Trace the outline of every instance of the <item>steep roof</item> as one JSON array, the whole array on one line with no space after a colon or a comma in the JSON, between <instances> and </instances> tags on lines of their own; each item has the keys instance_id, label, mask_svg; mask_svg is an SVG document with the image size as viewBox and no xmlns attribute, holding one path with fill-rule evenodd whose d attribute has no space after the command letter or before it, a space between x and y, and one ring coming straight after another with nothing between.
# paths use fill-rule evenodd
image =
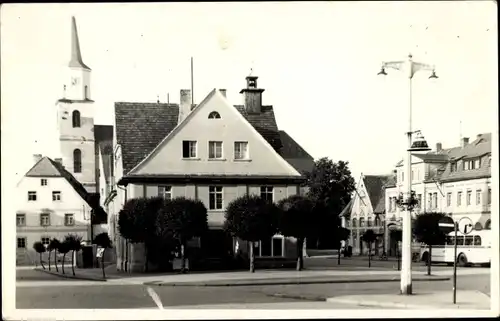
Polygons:
<instances>
[{"instance_id":1,"label":"steep roof","mask_svg":"<svg viewBox=\"0 0 500 321\"><path fill-rule=\"evenodd\" d=\"M282 147L280 150L280 155L298 171L303 174L312 170L314 166L314 158L309 154L289 135L284 131L280 129L279 133L282 145Z\"/></svg>"},{"instance_id":2,"label":"steep roof","mask_svg":"<svg viewBox=\"0 0 500 321\"><path fill-rule=\"evenodd\" d=\"M172 130L177 125L179 110L178 104L146 103L115 102L115 120L117 143L122 147L122 157L124 174L126 174L149 154Z\"/></svg>"},{"instance_id":3,"label":"steep roof","mask_svg":"<svg viewBox=\"0 0 500 321\"><path fill-rule=\"evenodd\" d=\"M379 211L385 211L385 200L384 187L387 182L390 179L391 175L364 175L363 179L365 187L369 196L371 203L375 213L377 213L377 206ZM383 209L381 203L383 203Z\"/></svg>"},{"instance_id":4,"label":"steep roof","mask_svg":"<svg viewBox=\"0 0 500 321\"><path fill-rule=\"evenodd\" d=\"M116 102L115 107L116 130L117 142L122 148L123 169L125 175L147 156L178 124L179 104L143 103ZM243 106L237 105L235 107L245 118L270 144L279 154L286 153L282 157L300 172L310 169L314 161L310 155L285 132L281 133L278 129L272 106L263 106L260 114L248 114ZM282 139L286 142L287 146L283 146Z\"/></svg>"},{"instance_id":5,"label":"steep roof","mask_svg":"<svg viewBox=\"0 0 500 321\"><path fill-rule=\"evenodd\" d=\"M92 70L83 62L82 58L80 46L75 17L73 15L72 19L71 38L71 56L69 64L69 67L86 69L87 70Z\"/></svg>"}]
</instances>

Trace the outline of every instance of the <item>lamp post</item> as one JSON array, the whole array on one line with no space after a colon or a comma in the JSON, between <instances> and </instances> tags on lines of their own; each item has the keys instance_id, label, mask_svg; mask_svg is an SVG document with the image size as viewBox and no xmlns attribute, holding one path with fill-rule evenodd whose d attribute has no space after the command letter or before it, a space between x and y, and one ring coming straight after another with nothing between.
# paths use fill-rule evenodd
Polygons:
<instances>
[{"instance_id":1,"label":"lamp post","mask_svg":"<svg viewBox=\"0 0 500 321\"><path fill-rule=\"evenodd\" d=\"M378 75L387 75L385 69L390 68L406 72L409 80L409 106L408 129L407 135L408 143L406 166L405 172L407 173L407 183L406 198L401 204L405 210L404 212L402 226L402 252L401 281L401 294L412 295L412 277L411 273L412 257L412 243L411 214L413 199L412 201L411 185L412 181L411 172L411 154L415 151L426 151L430 150L424 138L419 131L412 131L412 78L418 71L423 70L431 71L432 73L429 79L438 78L435 73L435 69L433 66L413 61L410 53L408 59L404 61L383 62L381 69ZM418 133L417 139L412 143L412 134Z\"/></svg>"}]
</instances>

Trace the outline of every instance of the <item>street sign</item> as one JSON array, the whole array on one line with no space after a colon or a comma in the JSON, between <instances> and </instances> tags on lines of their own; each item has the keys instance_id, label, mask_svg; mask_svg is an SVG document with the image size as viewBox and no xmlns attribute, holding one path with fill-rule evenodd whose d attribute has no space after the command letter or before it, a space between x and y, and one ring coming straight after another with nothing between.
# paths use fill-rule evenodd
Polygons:
<instances>
[{"instance_id":1,"label":"street sign","mask_svg":"<svg viewBox=\"0 0 500 321\"><path fill-rule=\"evenodd\" d=\"M447 216L445 217L444 217L439 221L438 225L442 231L446 234L450 233L450 232L454 231L455 227L455 223L453 219L451 217Z\"/></svg>"},{"instance_id":2,"label":"street sign","mask_svg":"<svg viewBox=\"0 0 500 321\"><path fill-rule=\"evenodd\" d=\"M104 248L97 248L97 250L96 257L100 257L98 258L102 257L104 250Z\"/></svg>"},{"instance_id":3,"label":"street sign","mask_svg":"<svg viewBox=\"0 0 500 321\"><path fill-rule=\"evenodd\" d=\"M473 229L473 224L471 219L467 217L463 217L463 218L459 220L458 226L458 230L463 234L465 235L470 233Z\"/></svg>"}]
</instances>

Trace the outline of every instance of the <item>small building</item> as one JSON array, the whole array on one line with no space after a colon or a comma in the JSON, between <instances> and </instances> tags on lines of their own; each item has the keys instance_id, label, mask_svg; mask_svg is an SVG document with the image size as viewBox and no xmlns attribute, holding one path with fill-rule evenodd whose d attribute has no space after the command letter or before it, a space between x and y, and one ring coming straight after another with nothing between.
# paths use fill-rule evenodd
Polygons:
<instances>
[{"instance_id":1,"label":"small building","mask_svg":"<svg viewBox=\"0 0 500 321\"><path fill-rule=\"evenodd\" d=\"M352 246L353 254L368 254L368 247L361 241L361 236L369 229L379 236L373 246L373 252L377 254L382 254L385 249L386 230L385 225L385 198L384 185L391 180L391 175L363 175L362 173L351 200L341 213L342 226L350 230L350 236L347 242L347 246Z\"/></svg>"},{"instance_id":2,"label":"small building","mask_svg":"<svg viewBox=\"0 0 500 321\"><path fill-rule=\"evenodd\" d=\"M244 96L244 105L233 105L228 102L225 90L213 89L199 105L192 105L191 90L181 90L180 104L115 102L115 172L117 185L112 198L107 199L113 222L113 238L117 247L117 269L142 270L144 256L138 246L129 246L125 240L119 237L117 225L117 216L125 201L132 198L160 196L170 198L181 196L202 200L208 210L209 231L205 237L195 240L191 246L198 247L205 257L216 258L233 253L237 245L244 253L248 245L225 234L222 229L228 204L237 197L247 194L256 194L275 202L292 195L305 193L303 172L313 169L314 160L290 135L278 129L272 106L262 105L262 90L256 86L258 77L248 76L247 87L240 91ZM277 258L296 257L295 239L277 235L267 240L262 240L256 249L256 256Z\"/></svg>"},{"instance_id":3,"label":"small building","mask_svg":"<svg viewBox=\"0 0 500 321\"><path fill-rule=\"evenodd\" d=\"M17 238L16 263L20 265L30 265L39 260L33 248L33 243L40 241L47 246L51 238L56 238L62 241L67 234L75 234L81 237L83 241L90 239L90 218L92 212L97 217L102 217L106 215L99 206L99 199L98 194L88 192L83 185L76 180L74 176L63 167L61 159L52 160L48 157L42 157L42 155L34 155L35 164L24 176L17 185L15 194L17 198L16 225Z\"/></svg>"}]
</instances>

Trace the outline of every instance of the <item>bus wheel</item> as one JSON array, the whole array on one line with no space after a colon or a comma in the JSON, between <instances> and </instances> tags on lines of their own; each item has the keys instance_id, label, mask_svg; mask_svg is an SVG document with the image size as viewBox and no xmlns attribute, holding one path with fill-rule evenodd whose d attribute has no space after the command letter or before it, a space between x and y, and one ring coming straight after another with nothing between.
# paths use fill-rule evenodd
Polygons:
<instances>
[{"instance_id":1,"label":"bus wheel","mask_svg":"<svg viewBox=\"0 0 500 321\"><path fill-rule=\"evenodd\" d=\"M459 266L463 267L467 266L468 262L466 257L465 254L460 254L458 258L458 262Z\"/></svg>"}]
</instances>

